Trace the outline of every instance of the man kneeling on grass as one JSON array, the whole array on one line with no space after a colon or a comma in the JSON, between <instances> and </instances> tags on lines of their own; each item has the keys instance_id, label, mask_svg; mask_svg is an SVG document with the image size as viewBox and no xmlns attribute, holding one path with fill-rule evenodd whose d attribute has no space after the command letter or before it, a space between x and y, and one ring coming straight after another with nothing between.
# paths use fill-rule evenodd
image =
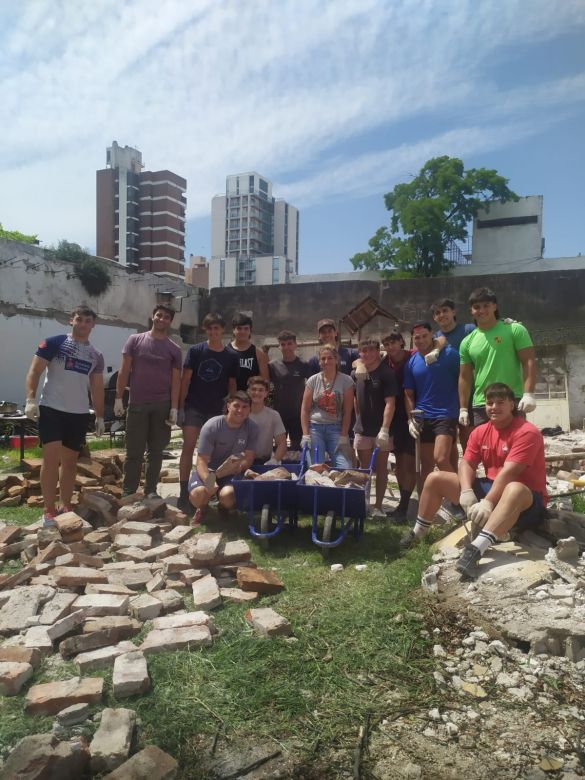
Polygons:
<instances>
[{"instance_id":1,"label":"man kneeling on grass","mask_svg":"<svg viewBox=\"0 0 585 780\"><path fill-rule=\"evenodd\" d=\"M434 517L444 498L461 505L472 525L471 538L456 565L456 570L465 577L474 578L478 576L478 561L487 549L514 527L519 530L536 527L544 518L547 500L543 434L531 423L518 415L513 389L502 383L494 383L486 388L485 394L488 422L477 427L472 431L457 475L449 472L433 472L427 477L421 497L416 525L401 539L400 547L406 550L426 535L432 526ZM477 479L476 473L480 464L484 466L486 477Z\"/></svg>"},{"instance_id":2,"label":"man kneeling on grass","mask_svg":"<svg viewBox=\"0 0 585 780\"><path fill-rule=\"evenodd\" d=\"M220 509L229 510L235 506L235 493L230 483L234 475L242 472L251 467L254 460L258 437L258 425L250 419L251 399L244 391L236 391L228 396L226 403L226 414L213 417L203 424L199 436L198 451L194 469L189 482L189 498L196 510L192 525L199 525L211 498L217 493Z\"/></svg>"}]
</instances>

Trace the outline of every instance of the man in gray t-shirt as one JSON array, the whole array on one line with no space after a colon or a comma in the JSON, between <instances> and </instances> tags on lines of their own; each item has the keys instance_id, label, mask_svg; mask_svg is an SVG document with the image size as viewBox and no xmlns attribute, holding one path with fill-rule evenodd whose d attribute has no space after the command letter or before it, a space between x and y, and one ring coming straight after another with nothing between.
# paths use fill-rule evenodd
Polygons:
<instances>
[{"instance_id":1,"label":"man in gray t-shirt","mask_svg":"<svg viewBox=\"0 0 585 780\"><path fill-rule=\"evenodd\" d=\"M235 506L235 493L230 483L233 476L244 471L250 467L254 460L258 437L258 426L249 417L251 405L250 397L242 391L238 391L228 396L226 414L212 418L203 425L199 436L198 449L195 467L189 482L189 498L196 510L192 525L200 525L209 500L217 493L220 507L229 510Z\"/></svg>"}]
</instances>

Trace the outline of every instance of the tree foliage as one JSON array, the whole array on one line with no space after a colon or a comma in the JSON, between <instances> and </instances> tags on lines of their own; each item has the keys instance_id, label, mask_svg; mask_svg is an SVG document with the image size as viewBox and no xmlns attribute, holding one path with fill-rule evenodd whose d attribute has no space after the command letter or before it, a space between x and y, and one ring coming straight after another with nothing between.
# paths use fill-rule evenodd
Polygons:
<instances>
[{"instance_id":1,"label":"tree foliage","mask_svg":"<svg viewBox=\"0 0 585 780\"><path fill-rule=\"evenodd\" d=\"M62 239L57 246L46 250L49 257L75 265L75 274L88 294L97 297L106 291L111 284L111 277L106 265L93 257L79 245Z\"/></svg>"},{"instance_id":2,"label":"tree foliage","mask_svg":"<svg viewBox=\"0 0 585 780\"><path fill-rule=\"evenodd\" d=\"M399 184L384 197L386 209L391 212L390 227L380 227L369 241L369 250L355 255L350 259L355 269L379 270L383 276L431 277L446 273L453 264L447 257L447 251L452 242L466 241L468 233L468 224L482 207L489 207L489 201L517 201L518 197L508 186L508 180L493 170L483 168L465 170L463 162L456 158L444 156L429 159L411 182Z\"/></svg>"},{"instance_id":3,"label":"tree foliage","mask_svg":"<svg viewBox=\"0 0 585 780\"><path fill-rule=\"evenodd\" d=\"M20 231L4 229L2 223L0 223L0 238L2 238L32 244L37 244L39 243L37 235L30 235L22 233Z\"/></svg>"}]
</instances>

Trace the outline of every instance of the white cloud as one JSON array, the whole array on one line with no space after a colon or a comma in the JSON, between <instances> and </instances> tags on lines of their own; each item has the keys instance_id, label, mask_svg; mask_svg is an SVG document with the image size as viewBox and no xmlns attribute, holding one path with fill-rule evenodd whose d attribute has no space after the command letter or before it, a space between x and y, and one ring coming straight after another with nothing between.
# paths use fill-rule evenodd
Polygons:
<instances>
[{"instance_id":1,"label":"white cloud","mask_svg":"<svg viewBox=\"0 0 585 780\"><path fill-rule=\"evenodd\" d=\"M275 180L295 180L277 191L304 205L321 201L334 185L336 193L366 194L387 188L390 173L414 168L430 154L481 151L512 142L536 129L522 115L552 99L561 113L583 89L583 74L532 87L502 89L485 77L485 67L500 47L542 41L585 25L585 5L577 0L557 4L535 0L527 14L523 0L474 1L405 0L402 4L372 0L341 0L325 4L316 0L252 0L246 4L208 0L53 1L29 0L12 10L0 36L0 98L3 111L0 153L0 218L7 226L40 234L48 242L65 236L91 247L94 243L95 205L95 169L104 166L105 148L113 140L138 147L148 168L170 168L188 179L188 217L207 215L211 196L223 189L226 174L254 168ZM381 127L391 128L406 120L419 120L429 139L400 143L376 153L365 153L358 139ZM463 118L471 110L475 119L466 129ZM355 152L333 153L343 143Z\"/></svg>"}]
</instances>

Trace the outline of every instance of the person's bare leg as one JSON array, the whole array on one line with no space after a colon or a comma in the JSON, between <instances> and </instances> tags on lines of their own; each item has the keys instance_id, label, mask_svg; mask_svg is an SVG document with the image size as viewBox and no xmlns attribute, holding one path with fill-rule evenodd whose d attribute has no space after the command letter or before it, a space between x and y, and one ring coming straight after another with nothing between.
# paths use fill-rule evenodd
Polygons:
<instances>
[{"instance_id":1,"label":"person's bare leg","mask_svg":"<svg viewBox=\"0 0 585 780\"><path fill-rule=\"evenodd\" d=\"M364 449L356 450L356 455L357 453L359 467L363 469L368 469L373 449Z\"/></svg>"},{"instance_id":2,"label":"person's bare leg","mask_svg":"<svg viewBox=\"0 0 585 780\"><path fill-rule=\"evenodd\" d=\"M388 461L389 451L378 450L375 463L376 487L376 501L375 505L377 509L382 509L383 500L386 492L388 480Z\"/></svg>"},{"instance_id":3,"label":"person's bare leg","mask_svg":"<svg viewBox=\"0 0 585 780\"><path fill-rule=\"evenodd\" d=\"M405 520L408 511L410 498L416 484L415 459L413 455L406 452L395 454L396 462L396 478L399 486L400 500L398 507L393 511L391 516L396 518L400 521Z\"/></svg>"},{"instance_id":4,"label":"person's bare leg","mask_svg":"<svg viewBox=\"0 0 585 780\"><path fill-rule=\"evenodd\" d=\"M433 454L434 462L439 469L440 470L450 472L457 471L452 467L451 460L451 454L453 442L453 437L443 434L438 434L435 439Z\"/></svg>"},{"instance_id":5,"label":"person's bare leg","mask_svg":"<svg viewBox=\"0 0 585 780\"><path fill-rule=\"evenodd\" d=\"M502 538L516 523L520 514L531 506L533 501L533 495L529 488L525 485L519 482L511 482L505 487L499 502L494 509L483 530L490 532L497 538Z\"/></svg>"},{"instance_id":6,"label":"person's bare leg","mask_svg":"<svg viewBox=\"0 0 585 780\"><path fill-rule=\"evenodd\" d=\"M232 509L235 505L236 501L235 496L235 491L231 485L227 485L219 491L219 504L222 508L227 509Z\"/></svg>"},{"instance_id":7,"label":"person's bare leg","mask_svg":"<svg viewBox=\"0 0 585 780\"><path fill-rule=\"evenodd\" d=\"M446 498L454 503L458 503L460 494L460 483L457 475L451 472L439 471L435 471L427 477L419 502L419 516L429 523L433 523L435 515L441 505L442 500Z\"/></svg>"},{"instance_id":8,"label":"person's bare leg","mask_svg":"<svg viewBox=\"0 0 585 780\"><path fill-rule=\"evenodd\" d=\"M435 464L434 457L434 443L420 443L420 451L421 471L418 479L417 486L418 493L420 498L427 478L434 469Z\"/></svg>"},{"instance_id":9,"label":"person's bare leg","mask_svg":"<svg viewBox=\"0 0 585 780\"><path fill-rule=\"evenodd\" d=\"M59 466L62 446L60 441L55 441L43 445L42 450L43 463L41 468L40 477L41 488L43 497L45 513L54 515L56 511L56 500L57 486L59 478Z\"/></svg>"},{"instance_id":10,"label":"person's bare leg","mask_svg":"<svg viewBox=\"0 0 585 780\"><path fill-rule=\"evenodd\" d=\"M72 496L74 490L76 475L76 466L79 455L78 451L62 446L61 448L59 482L59 490L61 503L64 508L70 508Z\"/></svg>"},{"instance_id":11,"label":"person's bare leg","mask_svg":"<svg viewBox=\"0 0 585 780\"><path fill-rule=\"evenodd\" d=\"M200 428L191 426L183 426L183 443L179 465L179 475L181 481L189 480L193 465L193 458L196 445L200 430Z\"/></svg>"},{"instance_id":12,"label":"person's bare leg","mask_svg":"<svg viewBox=\"0 0 585 780\"><path fill-rule=\"evenodd\" d=\"M206 488L202 486L198 486L192 490L189 495L189 499L192 505L197 509L204 508L208 504L211 497L210 493Z\"/></svg>"},{"instance_id":13,"label":"person's bare leg","mask_svg":"<svg viewBox=\"0 0 585 780\"><path fill-rule=\"evenodd\" d=\"M458 469L459 454L458 449L457 442L457 438L455 438L452 445L450 455L450 460L451 470L457 473Z\"/></svg>"}]
</instances>

